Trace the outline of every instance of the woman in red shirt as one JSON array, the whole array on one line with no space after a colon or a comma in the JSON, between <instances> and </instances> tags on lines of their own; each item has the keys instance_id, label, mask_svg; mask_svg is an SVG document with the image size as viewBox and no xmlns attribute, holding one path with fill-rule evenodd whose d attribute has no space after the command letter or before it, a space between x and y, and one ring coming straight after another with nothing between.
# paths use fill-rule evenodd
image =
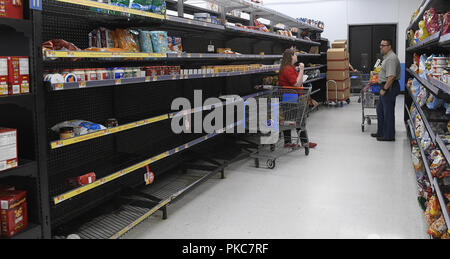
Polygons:
<instances>
[{"instance_id":1,"label":"woman in red shirt","mask_svg":"<svg viewBox=\"0 0 450 259\"><path fill-rule=\"evenodd\" d=\"M298 61L297 56L295 50L291 49L287 49L283 54L283 58L280 69L279 86L289 86L302 87L303 83L304 69L304 64L302 63L299 64L299 72L296 71L295 65ZM289 130L284 132L285 138L285 147L294 147L296 144L292 144L291 135L291 131ZM306 144L304 140L307 139L306 131L301 131L299 136L302 141L302 144ZM315 148L318 144L310 142L308 144L310 148ZM299 127L297 130L298 131L302 130Z\"/></svg>"}]
</instances>

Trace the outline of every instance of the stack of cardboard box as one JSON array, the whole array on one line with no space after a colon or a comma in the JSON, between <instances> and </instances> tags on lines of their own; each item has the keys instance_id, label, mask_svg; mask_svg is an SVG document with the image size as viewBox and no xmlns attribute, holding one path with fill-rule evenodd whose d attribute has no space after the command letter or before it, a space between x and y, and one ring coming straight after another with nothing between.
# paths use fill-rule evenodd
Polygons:
<instances>
[{"instance_id":1,"label":"stack of cardboard box","mask_svg":"<svg viewBox=\"0 0 450 259\"><path fill-rule=\"evenodd\" d=\"M344 101L350 98L350 82L349 59L349 55L346 40L337 40L332 43L332 48L328 50L327 55L327 81L331 80L336 82L336 85L332 83L327 83L328 87L328 101Z\"/></svg>"}]
</instances>

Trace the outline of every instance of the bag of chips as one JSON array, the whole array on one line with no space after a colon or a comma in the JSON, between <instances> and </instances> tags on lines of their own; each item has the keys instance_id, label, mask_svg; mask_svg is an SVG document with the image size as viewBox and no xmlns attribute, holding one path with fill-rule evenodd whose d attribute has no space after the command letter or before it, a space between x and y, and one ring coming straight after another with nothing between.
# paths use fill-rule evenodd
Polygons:
<instances>
[{"instance_id":1,"label":"bag of chips","mask_svg":"<svg viewBox=\"0 0 450 259\"><path fill-rule=\"evenodd\" d=\"M140 41L139 40L140 46L140 48L141 52L148 53L153 53L153 46L150 32L148 31L141 31L143 30L139 31L139 35Z\"/></svg>"},{"instance_id":2,"label":"bag of chips","mask_svg":"<svg viewBox=\"0 0 450 259\"><path fill-rule=\"evenodd\" d=\"M435 238L440 238L446 231L447 233L447 228L443 215L441 215L437 220L432 223L427 232L428 234L433 236Z\"/></svg>"},{"instance_id":3,"label":"bag of chips","mask_svg":"<svg viewBox=\"0 0 450 259\"><path fill-rule=\"evenodd\" d=\"M167 53L169 49L168 46L168 39L167 32L163 31L151 31L150 34L152 41L153 49L155 53Z\"/></svg>"},{"instance_id":4,"label":"bag of chips","mask_svg":"<svg viewBox=\"0 0 450 259\"><path fill-rule=\"evenodd\" d=\"M443 25L442 32L441 36L445 35L449 33L450 33L450 12L448 12L444 14L442 19L443 21Z\"/></svg>"},{"instance_id":5,"label":"bag of chips","mask_svg":"<svg viewBox=\"0 0 450 259\"><path fill-rule=\"evenodd\" d=\"M432 7L424 13L424 21L426 29L429 35L432 35L440 31L439 16L434 8Z\"/></svg>"},{"instance_id":6,"label":"bag of chips","mask_svg":"<svg viewBox=\"0 0 450 259\"><path fill-rule=\"evenodd\" d=\"M443 105L443 100L442 100L438 98L432 94L430 94L427 101L427 107L432 110L435 110L439 108Z\"/></svg>"},{"instance_id":7,"label":"bag of chips","mask_svg":"<svg viewBox=\"0 0 450 259\"><path fill-rule=\"evenodd\" d=\"M440 208L438 200L436 196L434 194L429 200L427 206L427 208L425 212L425 217L428 224L428 225L432 226L431 225L436 219L439 215L440 211Z\"/></svg>"}]
</instances>

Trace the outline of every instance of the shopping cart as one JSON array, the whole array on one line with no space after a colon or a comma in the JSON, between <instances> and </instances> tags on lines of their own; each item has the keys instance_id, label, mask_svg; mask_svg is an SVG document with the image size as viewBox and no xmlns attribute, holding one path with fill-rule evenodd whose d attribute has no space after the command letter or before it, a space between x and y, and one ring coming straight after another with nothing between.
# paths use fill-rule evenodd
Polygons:
<instances>
[{"instance_id":1,"label":"shopping cart","mask_svg":"<svg viewBox=\"0 0 450 259\"><path fill-rule=\"evenodd\" d=\"M307 87L281 87L276 89L272 93L272 98L278 99L277 108L277 112L271 114L271 119L267 122L274 123L278 123L272 128L276 129L270 134L264 135L259 144L257 152L250 156L255 160L255 167L260 167L260 161L264 160L267 168L274 169L276 165L276 160L280 157L288 153L305 148L305 155L309 156L309 141L306 129L306 120L309 107L309 103L311 92L311 88ZM284 136L284 131L291 131L291 137ZM274 106L274 103L270 103L270 108ZM292 131L295 131L296 136L293 136ZM285 146L285 140L289 143Z\"/></svg>"},{"instance_id":2,"label":"shopping cart","mask_svg":"<svg viewBox=\"0 0 450 259\"><path fill-rule=\"evenodd\" d=\"M351 82L350 86L351 90L351 96L359 96L358 103L361 103L361 93L364 88L368 83L370 79L370 74L364 74L359 71L355 71L357 72L351 72L350 75Z\"/></svg>"},{"instance_id":3,"label":"shopping cart","mask_svg":"<svg viewBox=\"0 0 450 259\"><path fill-rule=\"evenodd\" d=\"M362 114L362 132L366 132L365 131L366 126L372 124L372 120L377 118L376 111L376 107L379 101L379 86L377 85L367 85L361 92ZM372 113L368 113L369 110L373 111L372 112ZM373 112L374 110L376 114L373 114ZM367 124L366 123L367 120Z\"/></svg>"}]
</instances>

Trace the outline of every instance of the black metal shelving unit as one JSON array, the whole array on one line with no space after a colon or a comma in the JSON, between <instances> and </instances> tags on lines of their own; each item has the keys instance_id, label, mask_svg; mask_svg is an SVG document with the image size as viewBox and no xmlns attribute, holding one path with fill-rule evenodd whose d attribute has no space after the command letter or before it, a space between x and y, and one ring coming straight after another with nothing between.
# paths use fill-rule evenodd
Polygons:
<instances>
[{"instance_id":1,"label":"black metal shelving unit","mask_svg":"<svg viewBox=\"0 0 450 259\"><path fill-rule=\"evenodd\" d=\"M45 220L42 213L45 209L45 204L42 203L42 194L46 189L45 182L42 182L38 169L38 163L39 159L37 129L36 97L37 91L33 75L35 74L33 63L36 57L34 50L35 43L33 35L33 20L28 1L23 1L24 9L23 20L0 17L0 56L25 56L29 57L30 87L30 93L24 94L5 96L0 96L0 126L3 127L17 129L18 167L9 169L5 171L0 171L0 184L15 186L16 190L23 190L27 192L28 214L28 226L17 234L9 239L37 239L43 237L43 227Z\"/></svg>"},{"instance_id":2,"label":"black metal shelving unit","mask_svg":"<svg viewBox=\"0 0 450 259\"><path fill-rule=\"evenodd\" d=\"M278 70L273 68L227 73L147 77L116 80L95 81L83 83L46 84L42 81L44 70L74 68L129 67L156 65L180 65L185 69L198 68L204 65L236 65L257 63L269 66L281 58L284 50L293 46L308 53L312 46L320 46L320 52L327 52L327 41L315 40L322 30L301 23L273 11L273 18L289 22L289 27L311 30L310 40L286 37L270 32L251 31L224 24L212 24L184 18L184 12L191 14L207 10L167 0L168 8L178 12L178 16L160 16L123 9L119 12L112 7L93 1L43 0L43 11L30 11L29 19L31 42L33 92L31 97L10 97L14 99L29 98L33 104L33 114L36 118L33 131L36 135L36 156L17 170L17 174L27 175L37 167L39 173L35 175L39 182L39 218L30 227L30 231L42 226L41 238L63 237L76 232L83 238L118 238L148 217L160 210L167 219L166 207L206 180L219 174L223 179L227 165L249 156L253 151L252 146L238 144L234 135L222 134L225 128L212 134L174 134L170 129L170 119L177 113L171 110L171 102L179 96L193 101L193 90L203 90L203 99L228 95L239 95L249 98L264 94L255 90L254 86L260 84L263 77ZM182 37L185 53L162 55L148 59L130 60L131 54L139 58L140 53L116 55L113 59L94 58L93 53L42 52L41 43L53 39L64 39L83 49L88 48L88 33L101 26L112 28L139 28L168 31L169 35ZM109 131L97 132L83 138L60 142L50 129L55 124L66 120L81 119L103 124L108 118L116 118L121 126ZM326 56L319 54L302 54L298 57L301 62L319 64L313 68L321 70L321 77L309 80L317 97L325 96L325 82L323 75L326 70ZM91 184L75 189L68 188L65 183L67 178L83 175L90 172L97 173L97 180ZM218 48L229 48L243 55L209 54L206 46L212 42ZM230 22L252 25L253 21L225 15L225 9L218 13L207 11L212 14L226 16ZM198 107L185 113L205 116L209 107ZM155 184L147 184L145 180L149 171L154 172ZM262 11L259 7L250 6L243 11ZM99 7L117 13L99 12ZM237 123L225 126L232 129ZM250 17L258 17L250 13Z\"/></svg>"},{"instance_id":3,"label":"black metal shelving unit","mask_svg":"<svg viewBox=\"0 0 450 259\"><path fill-rule=\"evenodd\" d=\"M417 140L419 148L427 176L434 192L437 196L448 228L450 227L450 215L446 213L447 205L450 201L444 198L443 193L450 193L450 187L444 184L444 180L432 176L430 169L430 162L427 157L428 150L423 150L421 142L421 138L416 138L415 133L413 130L415 122L409 110L413 105L422 119L426 130L434 147L440 150L445 158L447 165L450 163L450 154L448 148L444 143L441 136L446 134L445 128L450 118L449 116L442 116L446 110L429 110L426 105L422 106L415 100L410 90L407 90L405 96L405 107L404 118L408 131L412 131L411 134L412 138ZM427 89L428 94L431 94L447 102L450 102L450 86L440 81L433 78L429 79L421 77L414 71L408 68L413 64L413 53L420 55L425 54L429 55L434 54L442 54L449 56L450 45L448 43L450 38L450 34L444 35L440 32L430 36L416 45L410 46L408 40L406 43L406 70L407 76L418 81L421 85ZM421 5L419 14L407 29L406 34L411 29L416 31L425 11L432 7L439 13L446 13L450 8L449 2L444 0L424 0Z\"/></svg>"}]
</instances>

